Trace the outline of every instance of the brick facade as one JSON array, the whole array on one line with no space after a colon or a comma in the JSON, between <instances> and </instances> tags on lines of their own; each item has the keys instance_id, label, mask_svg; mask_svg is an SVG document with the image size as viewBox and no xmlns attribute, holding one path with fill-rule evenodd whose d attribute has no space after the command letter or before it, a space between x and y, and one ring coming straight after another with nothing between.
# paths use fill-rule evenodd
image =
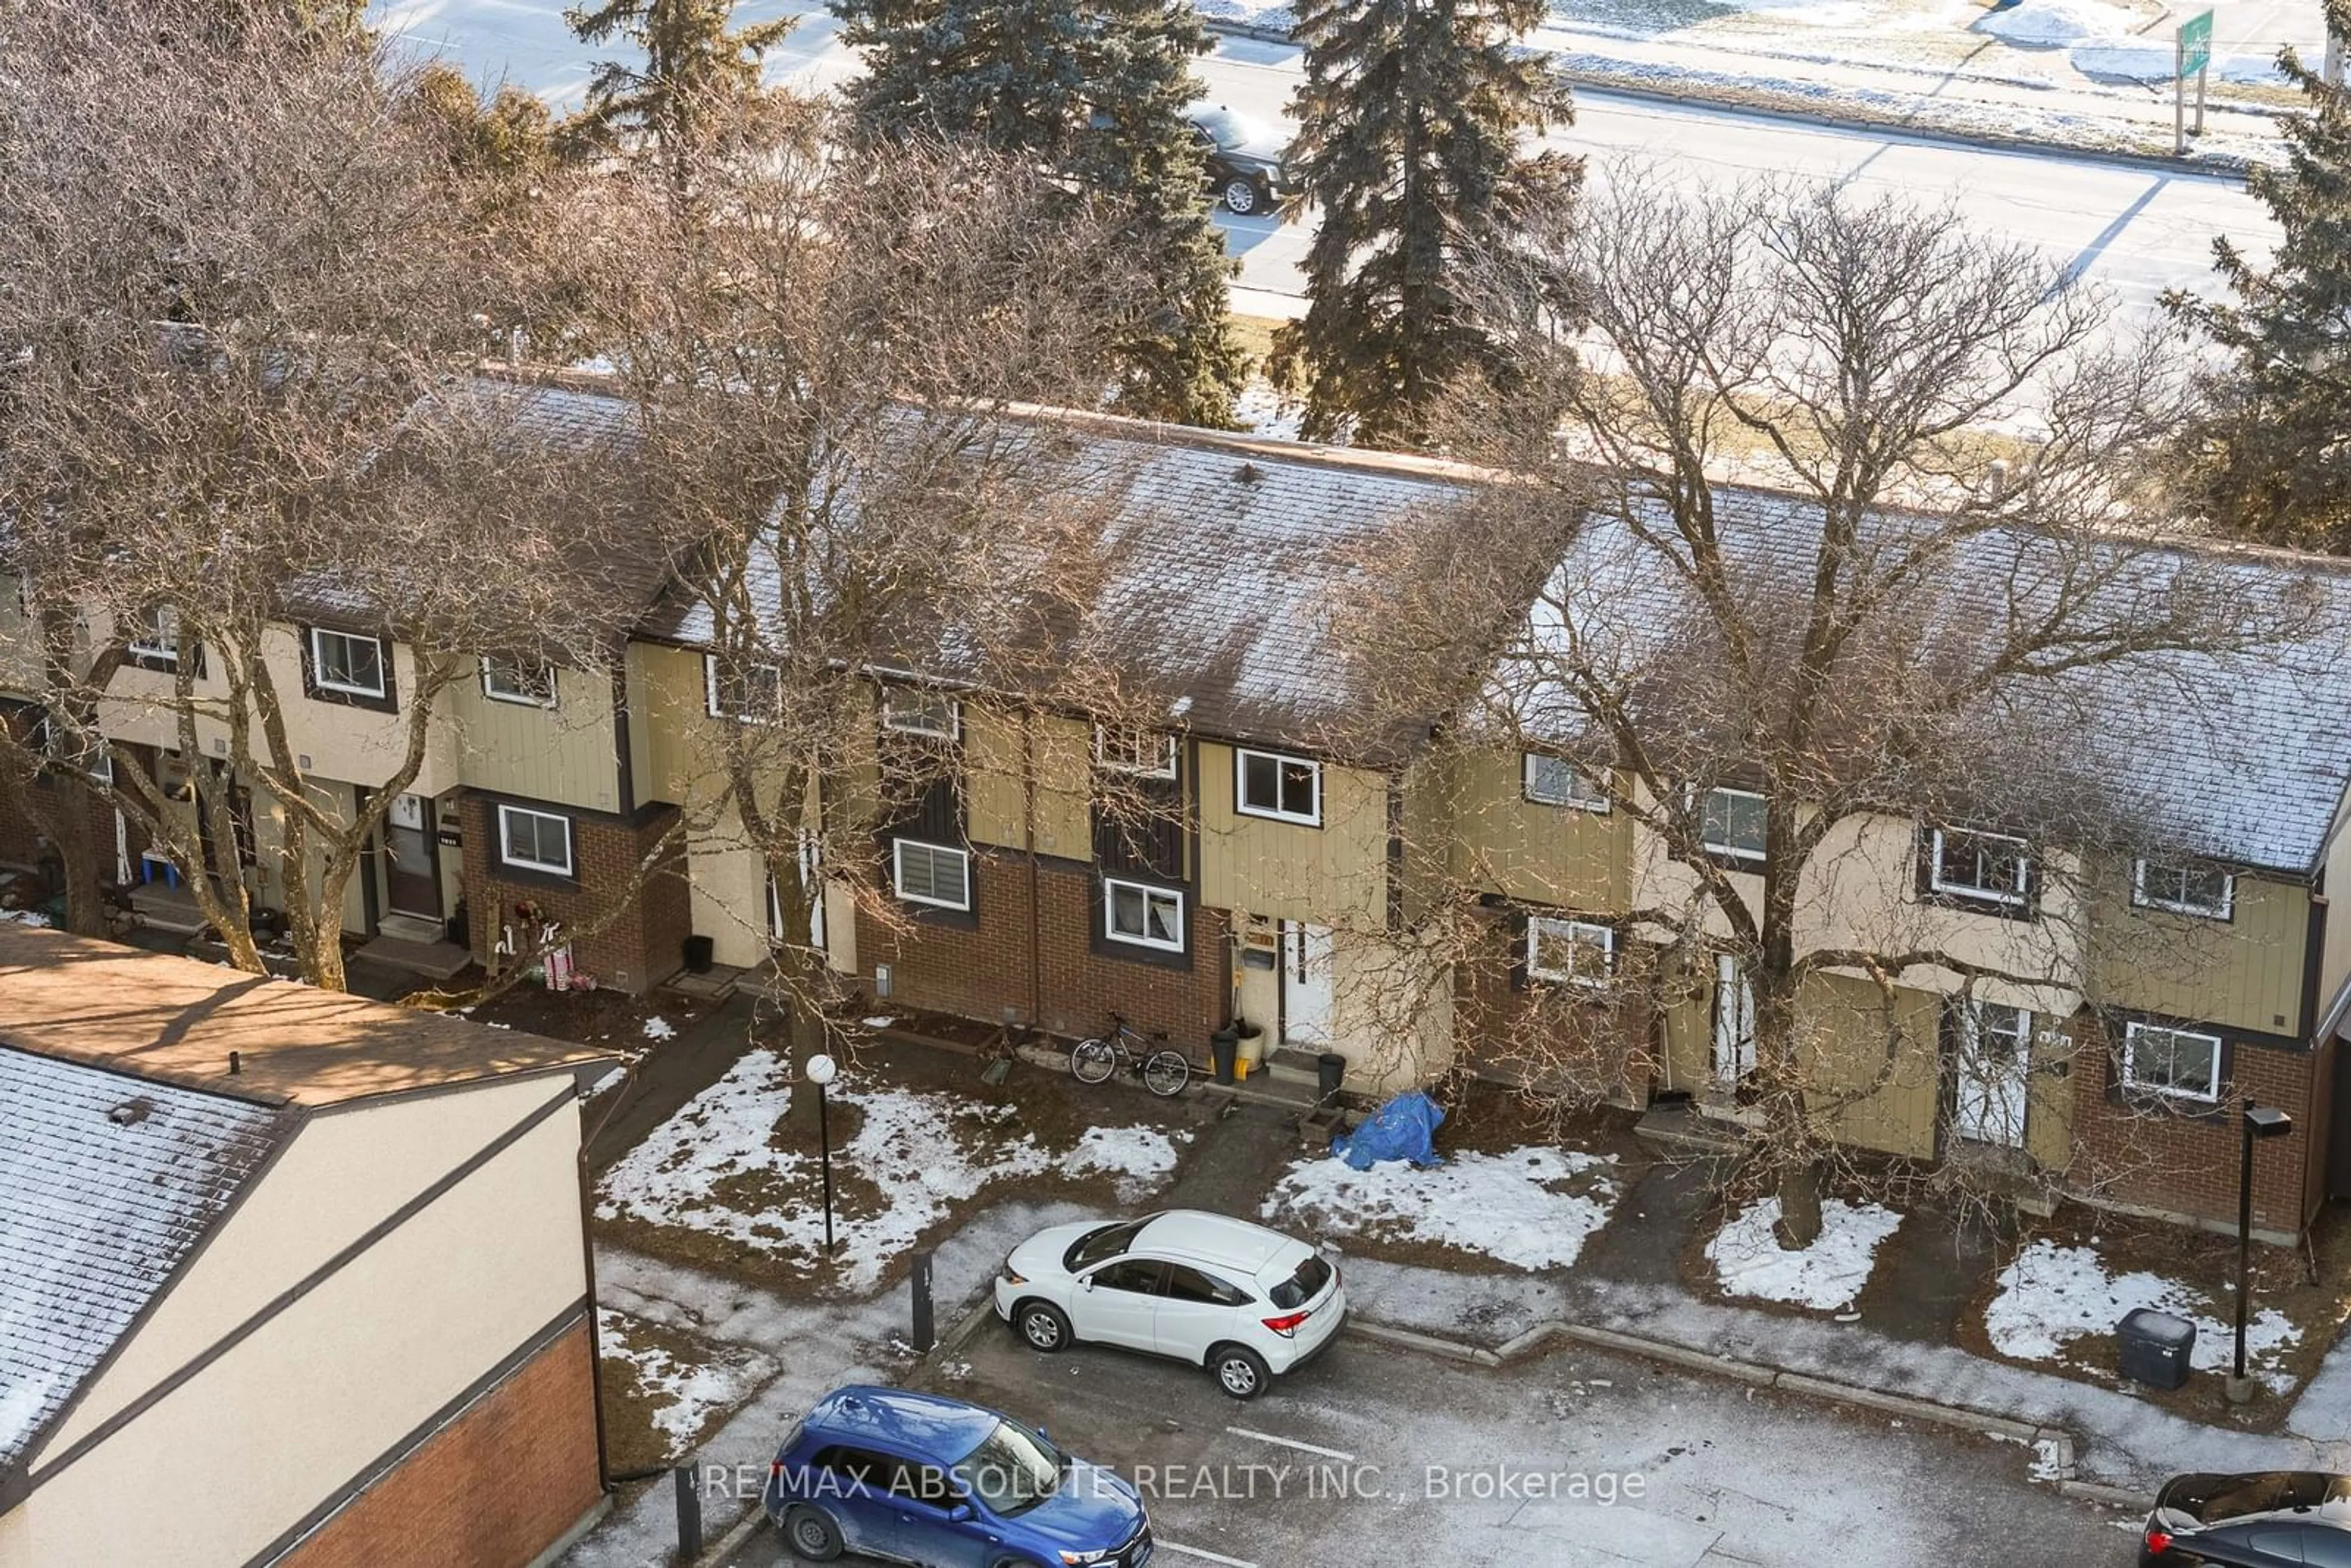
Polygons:
<instances>
[{"instance_id":1,"label":"brick facade","mask_svg":"<svg viewBox=\"0 0 2351 1568\"><path fill-rule=\"evenodd\" d=\"M562 879L511 870L498 863L496 800L477 796L465 801L465 877L472 951L486 965L492 961L501 925L514 921L517 903L528 901L567 928L606 923L617 900L623 902L618 916L572 945L574 964L605 987L641 994L682 967L684 938L692 931L691 894L683 843L632 893L639 866L679 815L676 807L664 807L637 823L558 807L529 806L569 817L572 822L573 878Z\"/></svg>"},{"instance_id":2,"label":"brick facade","mask_svg":"<svg viewBox=\"0 0 2351 1568\"><path fill-rule=\"evenodd\" d=\"M1454 1042L1456 1060L1481 1075L1507 1082L1602 1094L1632 1104L1646 1103L1661 1054L1650 961L1646 945L1618 940L1616 984L1604 994L1574 986L1529 981L1524 974L1525 923L1520 915L1501 913L1488 919L1478 941L1454 966Z\"/></svg>"},{"instance_id":3,"label":"brick facade","mask_svg":"<svg viewBox=\"0 0 2351 1568\"><path fill-rule=\"evenodd\" d=\"M2332 1054L2231 1041L2224 1057L2227 1082L2217 1106L2205 1107L2118 1092L2120 1061L2093 1021L2082 1020L2075 1029L2090 1031L2072 1064L2074 1155L2066 1184L2087 1197L2234 1229L2238 1209L2242 1136L2237 1109L2244 1096L2287 1112L2296 1122L2293 1136L2256 1144L2253 1186L2253 1225L2259 1230L2298 1235L2312 1211L2325 1161L2325 1096Z\"/></svg>"},{"instance_id":4,"label":"brick facade","mask_svg":"<svg viewBox=\"0 0 2351 1568\"><path fill-rule=\"evenodd\" d=\"M590 1339L584 1320L557 1339L408 1455L314 1532L276 1561L291 1568L374 1568L392 1563L432 1563L437 1568L521 1568L556 1542L600 1500Z\"/></svg>"},{"instance_id":5,"label":"brick facade","mask_svg":"<svg viewBox=\"0 0 2351 1568\"><path fill-rule=\"evenodd\" d=\"M992 1022L1036 1023L1057 1036L1078 1037L1098 1033L1114 1009L1144 1032L1165 1030L1173 1043L1197 1061L1208 1057L1208 1034L1226 1020L1230 1009L1228 918L1186 897L1189 967L1100 950L1100 883L1093 873L1065 863L1040 862L1035 871L1040 911L1032 946L1029 863L1020 856L979 850L973 859L975 919L918 915L901 928L860 909L856 948L868 987L876 963L891 966L890 1003ZM1032 973L1040 1005L1032 1012Z\"/></svg>"}]
</instances>

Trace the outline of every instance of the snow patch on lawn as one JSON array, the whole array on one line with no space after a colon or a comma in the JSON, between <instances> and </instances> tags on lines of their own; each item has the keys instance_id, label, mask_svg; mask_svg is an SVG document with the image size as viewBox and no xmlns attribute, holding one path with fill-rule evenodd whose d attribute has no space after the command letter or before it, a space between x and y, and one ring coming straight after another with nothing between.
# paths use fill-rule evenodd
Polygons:
<instances>
[{"instance_id":1,"label":"snow patch on lawn","mask_svg":"<svg viewBox=\"0 0 2351 1568\"><path fill-rule=\"evenodd\" d=\"M2066 1346L2082 1335L2111 1333L2126 1312L2138 1308L2152 1308L2194 1322L2198 1332L2190 1364L2204 1371L2225 1369L2233 1359L2233 1323L2198 1309L2195 1297L2179 1281L2146 1270L2110 1274L2094 1248L2068 1246L2043 1239L2023 1247L1999 1276L1995 1293L1985 1312L1986 1330L1993 1346L2005 1355L2026 1361L2067 1361ZM2282 1312L2264 1307L2248 1321L2248 1367L2271 1360L2298 1340L2300 1331ZM2291 1389L2291 1379L2272 1372L2272 1385Z\"/></svg>"},{"instance_id":2,"label":"snow patch on lawn","mask_svg":"<svg viewBox=\"0 0 2351 1568\"><path fill-rule=\"evenodd\" d=\"M1756 1201L1727 1221L1707 1245L1706 1252L1726 1293L1792 1303L1823 1311L1836 1311L1850 1304L1868 1282L1877 1248L1900 1226L1902 1216L1880 1205L1828 1198L1822 1202L1822 1232L1810 1248L1782 1250L1772 1234L1782 1211L1779 1197L1768 1197Z\"/></svg>"},{"instance_id":3,"label":"snow patch on lawn","mask_svg":"<svg viewBox=\"0 0 2351 1568\"><path fill-rule=\"evenodd\" d=\"M53 923L46 914L32 909L16 909L12 910L0 910L0 923L14 923L34 927L49 927Z\"/></svg>"},{"instance_id":4,"label":"snow patch on lawn","mask_svg":"<svg viewBox=\"0 0 2351 1568\"><path fill-rule=\"evenodd\" d=\"M1974 29L2017 47L2062 47L2088 39L2124 36L2132 33L2142 19L2132 8L2101 0L2021 0L2016 5L1990 13L1974 24Z\"/></svg>"},{"instance_id":5,"label":"snow patch on lawn","mask_svg":"<svg viewBox=\"0 0 2351 1568\"><path fill-rule=\"evenodd\" d=\"M2176 46L2171 40L2123 37L2086 40L2074 47L2067 57L2069 64L2085 77L2141 83L2171 82L2177 61ZM2288 85L2271 56L2214 53L2209 69L2215 78L2242 85L2273 87Z\"/></svg>"},{"instance_id":6,"label":"snow patch on lawn","mask_svg":"<svg viewBox=\"0 0 2351 1568\"><path fill-rule=\"evenodd\" d=\"M1175 1141L1168 1134L1149 1127L1090 1127L1060 1164L1062 1174L1077 1177L1100 1173L1116 1177L1115 1189L1122 1202L1134 1202L1156 1188L1174 1170L1178 1157ZM1176 1135L1188 1142L1190 1135L1187 1131Z\"/></svg>"},{"instance_id":7,"label":"snow patch on lawn","mask_svg":"<svg viewBox=\"0 0 2351 1568\"><path fill-rule=\"evenodd\" d=\"M651 1016L644 1020L643 1026L643 1036L649 1040L661 1041L675 1038L676 1030L661 1016Z\"/></svg>"},{"instance_id":8,"label":"snow patch on lawn","mask_svg":"<svg viewBox=\"0 0 2351 1568\"><path fill-rule=\"evenodd\" d=\"M1484 1255L1522 1270L1572 1267L1589 1236L1606 1223L1620 1190L1609 1169L1614 1158L1562 1149L1527 1147L1503 1155L1460 1153L1435 1168L1418 1169L1403 1161L1382 1162L1361 1173L1331 1156L1298 1162L1280 1179L1260 1210L1267 1219L1290 1219L1325 1233L1435 1243Z\"/></svg>"},{"instance_id":9,"label":"snow patch on lawn","mask_svg":"<svg viewBox=\"0 0 2351 1568\"><path fill-rule=\"evenodd\" d=\"M649 1418L667 1442L666 1458L678 1458L701 1434L716 1414L740 1403L776 1375L778 1365L765 1355L745 1348L711 1346L708 1360L687 1363L637 1332L641 1321L608 1308L599 1308L599 1344L605 1357L627 1362L648 1402L658 1401Z\"/></svg>"}]
</instances>

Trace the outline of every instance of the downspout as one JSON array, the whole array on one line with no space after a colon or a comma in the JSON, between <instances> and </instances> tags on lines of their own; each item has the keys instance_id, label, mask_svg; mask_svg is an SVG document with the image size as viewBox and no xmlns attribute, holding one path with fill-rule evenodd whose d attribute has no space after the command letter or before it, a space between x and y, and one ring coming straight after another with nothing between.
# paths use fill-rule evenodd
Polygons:
<instances>
[{"instance_id":1,"label":"downspout","mask_svg":"<svg viewBox=\"0 0 2351 1568\"><path fill-rule=\"evenodd\" d=\"M1040 872L1037 843L1036 814L1038 793L1034 736L1035 710L1024 708L1022 724L1024 811L1024 846L1027 862L1030 916L1028 941L1029 963L1029 1021L1031 1029L1042 1031L1041 990L1041 946Z\"/></svg>"},{"instance_id":2,"label":"downspout","mask_svg":"<svg viewBox=\"0 0 2351 1568\"><path fill-rule=\"evenodd\" d=\"M601 1491L609 1496L617 1489L609 1466L609 1437L603 1396L598 1280L590 1227L593 1210L590 1147L616 1113L632 1085L636 1070L635 1062L623 1064L624 1082L609 1093L609 1107L592 1128L585 1127L585 1103L581 1106L583 1128L577 1161L580 1210L582 1262L586 1291L598 1479Z\"/></svg>"}]
</instances>

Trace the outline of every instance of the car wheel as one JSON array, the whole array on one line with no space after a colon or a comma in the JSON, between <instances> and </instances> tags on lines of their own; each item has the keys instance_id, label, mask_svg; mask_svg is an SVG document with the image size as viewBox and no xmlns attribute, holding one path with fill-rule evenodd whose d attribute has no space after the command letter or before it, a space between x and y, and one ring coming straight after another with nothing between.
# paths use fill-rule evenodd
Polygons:
<instances>
[{"instance_id":1,"label":"car wheel","mask_svg":"<svg viewBox=\"0 0 2351 1568\"><path fill-rule=\"evenodd\" d=\"M788 1544L795 1555L806 1560L830 1562L841 1556L844 1549L843 1538L838 1527L829 1515L820 1510L808 1505L795 1505L787 1511L782 1522L782 1531Z\"/></svg>"},{"instance_id":2,"label":"car wheel","mask_svg":"<svg viewBox=\"0 0 2351 1568\"><path fill-rule=\"evenodd\" d=\"M1027 1301L1016 1307L1012 1320L1020 1336L1032 1349L1049 1354L1066 1348L1073 1340L1071 1326L1066 1315L1054 1306L1043 1301Z\"/></svg>"},{"instance_id":3,"label":"car wheel","mask_svg":"<svg viewBox=\"0 0 2351 1568\"><path fill-rule=\"evenodd\" d=\"M1252 1351L1238 1345L1225 1345L1217 1348L1209 1357L1208 1365L1219 1386L1229 1396L1238 1400L1252 1399L1261 1393L1270 1381L1270 1372L1264 1361Z\"/></svg>"},{"instance_id":4,"label":"car wheel","mask_svg":"<svg viewBox=\"0 0 2351 1568\"><path fill-rule=\"evenodd\" d=\"M1257 212L1263 204L1259 190L1254 182L1245 178L1236 177L1226 182L1221 190L1221 199L1228 210L1236 215L1249 215Z\"/></svg>"}]
</instances>

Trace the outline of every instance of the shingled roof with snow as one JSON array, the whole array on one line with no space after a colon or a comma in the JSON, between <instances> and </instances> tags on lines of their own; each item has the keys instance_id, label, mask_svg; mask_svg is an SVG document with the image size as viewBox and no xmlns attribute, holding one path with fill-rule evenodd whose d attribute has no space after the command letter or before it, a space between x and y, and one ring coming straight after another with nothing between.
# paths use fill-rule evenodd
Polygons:
<instances>
[{"instance_id":1,"label":"shingled roof with snow","mask_svg":"<svg viewBox=\"0 0 2351 1568\"><path fill-rule=\"evenodd\" d=\"M0 1045L0 1471L13 1467L33 1437L91 1375L269 1154L287 1127L276 1108Z\"/></svg>"}]
</instances>

